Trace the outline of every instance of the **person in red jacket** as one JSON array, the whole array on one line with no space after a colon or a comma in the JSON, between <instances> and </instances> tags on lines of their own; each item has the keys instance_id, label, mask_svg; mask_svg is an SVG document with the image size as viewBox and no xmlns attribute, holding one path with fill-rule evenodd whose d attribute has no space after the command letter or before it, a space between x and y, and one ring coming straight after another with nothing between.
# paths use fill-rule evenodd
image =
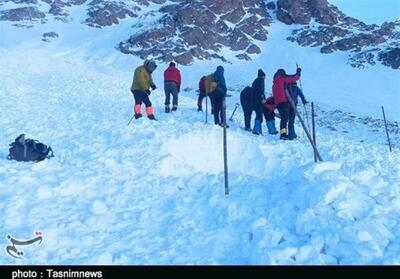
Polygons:
<instances>
[{"instance_id":1,"label":"person in red jacket","mask_svg":"<svg viewBox=\"0 0 400 279\"><path fill-rule=\"evenodd\" d=\"M181 81L181 76L180 71L176 68L176 64L172 61L169 65L169 67L165 70L164 75L164 79L165 101L165 112L168 113L170 112L170 95L174 96L173 97L172 106L172 111L176 111L178 106L178 95L180 91Z\"/></svg>"},{"instance_id":2,"label":"person in red jacket","mask_svg":"<svg viewBox=\"0 0 400 279\"><path fill-rule=\"evenodd\" d=\"M280 139L287 140L289 139L287 129L288 122L289 116L290 105L286 95L286 89L288 85L295 82L300 79L301 73L301 68L297 68L295 75L287 75L283 69L279 69L275 74L273 80L273 85L272 89L274 100L278 110L281 117L280 126Z\"/></svg>"}]
</instances>

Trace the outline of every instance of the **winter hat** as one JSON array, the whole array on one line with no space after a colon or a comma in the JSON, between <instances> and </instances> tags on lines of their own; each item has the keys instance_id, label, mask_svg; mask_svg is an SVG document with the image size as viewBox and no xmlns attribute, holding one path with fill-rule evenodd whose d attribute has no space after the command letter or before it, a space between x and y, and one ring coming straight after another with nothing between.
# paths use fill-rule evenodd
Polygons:
<instances>
[{"instance_id":1,"label":"winter hat","mask_svg":"<svg viewBox=\"0 0 400 279\"><path fill-rule=\"evenodd\" d=\"M145 60L144 65L149 72L152 73L157 67L157 66L154 60Z\"/></svg>"},{"instance_id":2,"label":"winter hat","mask_svg":"<svg viewBox=\"0 0 400 279\"><path fill-rule=\"evenodd\" d=\"M175 67L177 65L173 62L172 62L168 65L171 67Z\"/></svg>"},{"instance_id":3,"label":"winter hat","mask_svg":"<svg viewBox=\"0 0 400 279\"><path fill-rule=\"evenodd\" d=\"M216 70L218 72L219 71L224 72L224 68L222 66L218 66Z\"/></svg>"},{"instance_id":4,"label":"winter hat","mask_svg":"<svg viewBox=\"0 0 400 279\"><path fill-rule=\"evenodd\" d=\"M267 75L261 70L263 69L259 69L258 72L258 77L264 77Z\"/></svg>"},{"instance_id":5,"label":"winter hat","mask_svg":"<svg viewBox=\"0 0 400 279\"><path fill-rule=\"evenodd\" d=\"M287 74L286 73L284 69L278 69L278 70L276 74L283 76Z\"/></svg>"}]
</instances>

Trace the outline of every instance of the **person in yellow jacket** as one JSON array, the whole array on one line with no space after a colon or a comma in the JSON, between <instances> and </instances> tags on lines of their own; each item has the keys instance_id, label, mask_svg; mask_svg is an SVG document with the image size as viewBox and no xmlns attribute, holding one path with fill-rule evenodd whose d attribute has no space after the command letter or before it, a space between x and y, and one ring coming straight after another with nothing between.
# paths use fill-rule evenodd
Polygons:
<instances>
[{"instance_id":1,"label":"person in yellow jacket","mask_svg":"<svg viewBox=\"0 0 400 279\"><path fill-rule=\"evenodd\" d=\"M135 100L134 115L136 119L142 117L141 110L141 106L143 102L146 107L146 113L149 119L156 120L154 116L154 110L150 101L149 96L151 92L150 89L155 90L156 88L151 75L152 73L157 67L156 63L152 60L145 60L143 65L136 68L134 73L133 82L131 87L131 91L133 95Z\"/></svg>"}]
</instances>

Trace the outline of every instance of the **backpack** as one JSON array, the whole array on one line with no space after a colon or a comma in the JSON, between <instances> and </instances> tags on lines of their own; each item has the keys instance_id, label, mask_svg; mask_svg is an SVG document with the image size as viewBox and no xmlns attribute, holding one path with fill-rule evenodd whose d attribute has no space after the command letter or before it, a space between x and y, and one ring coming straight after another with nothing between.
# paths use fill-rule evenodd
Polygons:
<instances>
[{"instance_id":1,"label":"backpack","mask_svg":"<svg viewBox=\"0 0 400 279\"><path fill-rule=\"evenodd\" d=\"M211 75L206 76L205 81L206 93L211 93L215 91L217 87L217 83L214 78L214 74L209 74Z\"/></svg>"},{"instance_id":2,"label":"backpack","mask_svg":"<svg viewBox=\"0 0 400 279\"><path fill-rule=\"evenodd\" d=\"M39 142L39 141L31 139L25 139L25 134L22 134L16 138L14 142L10 144L9 154L6 158L10 160L23 161L31 161L38 162L48 158L54 157L54 155L51 147Z\"/></svg>"},{"instance_id":3,"label":"backpack","mask_svg":"<svg viewBox=\"0 0 400 279\"><path fill-rule=\"evenodd\" d=\"M241 92L240 94L240 98L241 104L250 104L251 102L252 88L250 86L246 86Z\"/></svg>"},{"instance_id":4,"label":"backpack","mask_svg":"<svg viewBox=\"0 0 400 279\"><path fill-rule=\"evenodd\" d=\"M199 88L200 92L205 92L206 90L206 76L204 76L200 79L199 84Z\"/></svg>"}]
</instances>

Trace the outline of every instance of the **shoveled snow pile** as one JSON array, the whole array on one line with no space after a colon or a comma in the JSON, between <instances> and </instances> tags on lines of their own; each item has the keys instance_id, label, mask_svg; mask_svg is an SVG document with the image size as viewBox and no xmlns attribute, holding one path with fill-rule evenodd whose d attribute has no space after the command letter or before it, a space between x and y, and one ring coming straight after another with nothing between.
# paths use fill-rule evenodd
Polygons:
<instances>
[{"instance_id":1,"label":"shoveled snow pile","mask_svg":"<svg viewBox=\"0 0 400 279\"><path fill-rule=\"evenodd\" d=\"M36 230L43 233L43 244L23 247L24 259L16 260L4 252L0 254L0 264L296 264L400 264L400 165L398 149L390 154L384 140L361 142L343 134L320 130L318 136L318 146L325 162L314 164L310 147L301 129L297 127L299 139L291 142L280 142L277 136L264 135L258 137L243 131L240 111L228 131L230 182L230 196L224 196L222 157L222 129L211 124L204 125L204 114L195 110L195 91L182 92L177 113L163 114L163 92L159 89L151 95L159 121L153 123L144 117L127 127L133 108L133 99L129 91L132 72L97 67L83 61L78 53L64 53L30 49L25 53L9 50L0 50L2 65L0 69L0 115L0 233L3 248L8 244L6 235L28 240ZM34 164L6 160L7 146L21 133L51 145L55 153L55 158ZM194 78L184 80L188 84L198 84ZM236 94L230 102L239 100Z\"/></svg>"}]
</instances>

